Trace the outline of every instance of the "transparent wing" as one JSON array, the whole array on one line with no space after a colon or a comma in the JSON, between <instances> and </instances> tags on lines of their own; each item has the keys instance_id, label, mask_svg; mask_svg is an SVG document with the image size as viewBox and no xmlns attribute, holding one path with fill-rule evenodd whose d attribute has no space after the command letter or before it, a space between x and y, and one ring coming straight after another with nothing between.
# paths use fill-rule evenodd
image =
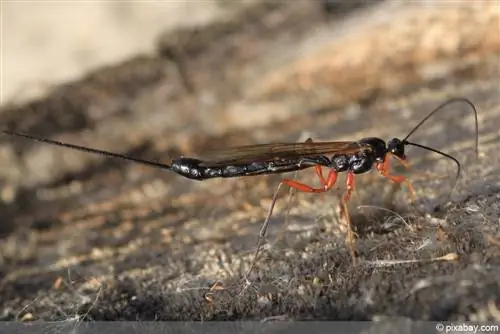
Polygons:
<instances>
[{"instance_id":1,"label":"transparent wing","mask_svg":"<svg viewBox=\"0 0 500 334\"><path fill-rule=\"evenodd\" d=\"M351 154L369 148L356 142L348 141L342 142L315 142L293 143L281 143L263 144L234 147L206 152L198 159L202 160L201 166L210 167L247 164L254 162L263 162L276 160L295 159L305 157L317 156L327 154Z\"/></svg>"}]
</instances>

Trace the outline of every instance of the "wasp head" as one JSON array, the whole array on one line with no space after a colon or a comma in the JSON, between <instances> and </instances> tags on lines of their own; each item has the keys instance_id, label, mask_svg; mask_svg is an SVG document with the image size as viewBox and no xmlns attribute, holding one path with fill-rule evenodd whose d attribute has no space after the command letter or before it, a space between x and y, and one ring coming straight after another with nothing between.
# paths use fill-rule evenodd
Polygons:
<instances>
[{"instance_id":1,"label":"wasp head","mask_svg":"<svg viewBox=\"0 0 500 334\"><path fill-rule=\"evenodd\" d=\"M387 152L390 153L403 160L406 160L405 151L405 143L399 139L398 138L394 138L387 142Z\"/></svg>"}]
</instances>

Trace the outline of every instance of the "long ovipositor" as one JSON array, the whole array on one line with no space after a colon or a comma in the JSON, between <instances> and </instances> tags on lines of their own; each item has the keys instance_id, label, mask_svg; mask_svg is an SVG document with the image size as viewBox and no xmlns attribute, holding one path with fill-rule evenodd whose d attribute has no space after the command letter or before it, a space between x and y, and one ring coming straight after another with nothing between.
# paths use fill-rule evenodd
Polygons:
<instances>
[{"instance_id":1,"label":"long ovipositor","mask_svg":"<svg viewBox=\"0 0 500 334\"><path fill-rule=\"evenodd\" d=\"M280 187L284 184L303 192L318 193L328 191L335 185L338 173L346 171L346 192L342 199L344 210L354 188L354 175L364 173L372 169L374 164L380 174L395 183L406 183L412 195L413 188L409 180L404 177L390 174L390 160L386 156L391 155L407 167L405 151L407 145L416 146L441 155L454 161L458 167L452 192L460 176L461 167L459 161L450 155L430 147L409 141L409 137L434 114L451 103L460 102L468 104L474 112L476 136L476 157L478 153L478 129L477 112L472 102L464 98L455 98L447 101L432 111L414 127L404 139L393 138L387 142L379 138L365 138L357 141L329 142L314 142L310 139L302 143L278 143L243 146L223 149L211 152L208 157L203 158L187 157L181 157L173 160L168 164L142 159L121 154L57 141L21 132L9 130L3 130L3 134L22 137L40 142L113 158L123 159L144 165L169 170L191 179L202 180L219 177L225 178L289 172L314 167L322 186L316 188L293 180L285 179L281 181L274 194L268 213L259 233L259 237L254 257L247 274L251 272L267 230ZM353 238L349 218L347 218L348 245L354 261L355 255L353 244ZM322 168L329 169L328 175L324 177Z\"/></svg>"},{"instance_id":2,"label":"long ovipositor","mask_svg":"<svg viewBox=\"0 0 500 334\"><path fill-rule=\"evenodd\" d=\"M386 142L379 138L372 137L354 141L313 142L311 138L302 143L281 143L261 144L227 148L209 152L206 158L182 157L173 160L169 163L164 163L132 157L122 154L58 141L40 137L35 135L11 130L2 130L5 135L22 137L40 142L113 158L117 158L157 168L170 170L190 179L199 180L220 177L225 178L291 172L317 166L329 168L335 173L344 172L360 174L370 171L375 163L379 170L385 161L388 154L392 155L402 162L406 162L405 146L412 145L440 154L454 161L457 166L456 182L460 175L460 164L457 159L445 153L426 146L408 141L408 139L427 119L447 105L454 102L462 102L468 104L474 112L476 129L476 154L478 143L478 134L477 112L472 102L464 98L455 98L447 101L439 106L430 113L403 139L394 138Z\"/></svg>"}]
</instances>

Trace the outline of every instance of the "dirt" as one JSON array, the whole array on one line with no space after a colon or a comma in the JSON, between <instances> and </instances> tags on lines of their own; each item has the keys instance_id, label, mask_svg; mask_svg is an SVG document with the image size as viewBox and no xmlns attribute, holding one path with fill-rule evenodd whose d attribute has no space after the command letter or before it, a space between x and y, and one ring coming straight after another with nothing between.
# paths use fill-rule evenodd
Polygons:
<instances>
[{"instance_id":1,"label":"dirt","mask_svg":"<svg viewBox=\"0 0 500 334\"><path fill-rule=\"evenodd\" d=\"M460 160L462 172L456 189L450 194L456 169L448 159L411 148L407 151L414 169L405 172L414 182L416 201L409 205L408 195L375 172L356 177L356 192L349 209L356 238L357 263L353 263L345 243L346 225L338 209L338 198L345 190L343 176L333 191L320 195L296 193L287 205L287 191L283 190L272 219L266 245L245 285L244 276L251 262L260 228L281 175L191 181L170 172L3 135L0 139L0 239L0 320L46 320L378 320L382 319L499 321L500 289L500 194L499 145L500 11L494 5L430 5L385 1L351 7L341 3L310 1L289 3L255 3L234 11L226 19L196 27L168 31L158 38L158 53L143 55L89 73L82 79L58 86L45 97L23 104L2 107L0 121L4 127L58 140L165 162L181 154L196 156L208 150L232 145L305 140L356 140L366 136L402 138L434 108L451 97L467 97L477 106L479 122L479 159L475 157L473 116L465 104L452 104L412 135L411 141L445 151ZM297 177L307 183L317 182L313 171L302 171ZM421 177L419 172L440 174Z\"/></svg>"}]
</instances>

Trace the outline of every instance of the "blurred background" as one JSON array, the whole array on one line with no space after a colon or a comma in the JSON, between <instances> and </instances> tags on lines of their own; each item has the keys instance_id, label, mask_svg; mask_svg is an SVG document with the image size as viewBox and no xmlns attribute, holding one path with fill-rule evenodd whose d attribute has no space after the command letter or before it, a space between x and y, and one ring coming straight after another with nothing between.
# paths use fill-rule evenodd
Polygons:
<instances>
[{"instance_id":1,"label":"blurred background","mask_svg":"<svg viewBox=\"0 0 500 334\"><path fill-rule=\"evenodd\" d=\"M200 24L214 19L222 9L223 1L191 1L148 2L144 1L89 1L77 2L25 1L21 2L11 1L2 2L2 103L38 97L52 85L80 78L89 70L122 61L142 53L153 53L156 47L155 40L162 31L178 27Z\"/></svg>"},{"instance_id":2,"label":"blurred background","mask_svg":"<svg viewBox=\"0 0 500 334\"><path fill-rule=\"evenodd\" d=\"M448 98L459 96L471 99L479 109L481 156L492 159L478 165L474 158L474 129L470 110L465 105L454 105L417 132L412 140L457 156L467 172L456 203L473 194L497 193L500 102L500 9L496 1L454 2L432 1L259 1L191 0L183 1L2 2L0 124L6 129L165 162L182 154L196 156L220 147L271 142L296 142L311 137L316 140L357 140L365 136L404 137L419 120ZM259 229L280 176L195 182L167 172L2 135L0 139L0 294L0 319L22 318L29 313L33 318L60 319L83 307L86 319L117 319L116 309L130 319L137 313L141 319L192 319L200 316L200 294L216 280L237 276L248 266ZM301 277L328 277L330 268L351 269L344 243L345 228L338 221L336 196L345 191L342 177L331 195L316 197L301 194L293 201L286 247L291 253L277 252L261 264L260 273L278 292L302 293L275 282L296 269L295 261L300 261ZM415 238L414 231L396 228L407 239L390 236L377 219L365 214L357 218L361 257L412 257L403 241ZM359 178L356 202L392 208L403 214L408 212L406 197L375 172ZM421 199L432 199L431 210L449 193L454 165L437 160L423 170L447 175L447 181L431 179L416 187ZM331 296L342 312L325 311L325 318L369 319L380 310L399 310L383 292L375 296L378 311L365 305L353 310L348 296ZM269 241L285 226L285 200L278 203ZM331 261L328 266L303 263L304 244L318 247L306 254ZM393 272L365 284L400 282L402 273ZM345 282L363 282L363 274L352 274L349 280L330 284L331 291L341 291ZM448 244L422 249L422 256L431 257L452 247ZM253 303L241 318L261 315L261 306ZM316 182L313 173L303 172L298 178L307 183ZM120 298L134 295L139 304L131 306ZM94 301L99 290L100 303L81 302L82 293ZM206 311L205 319L225 318L215 311ZM269 316L283 311L283 304L266 310ZM66 290L54 289L55 282L67 281ZM158 308L169 295L171 309ZM301 300L310 309L314 318L313 301ZM362 296L366 286L351 288ZM427 226L420 233L437 234ZM74 281L67 277L70 271L79 278ZM373 246L389 238L383 248ZM173 311L191 310L178 316ZM88 283L95 277L101 284ZM236 310L239 304L228 302Z\"/></svg>"}]
</instances>

